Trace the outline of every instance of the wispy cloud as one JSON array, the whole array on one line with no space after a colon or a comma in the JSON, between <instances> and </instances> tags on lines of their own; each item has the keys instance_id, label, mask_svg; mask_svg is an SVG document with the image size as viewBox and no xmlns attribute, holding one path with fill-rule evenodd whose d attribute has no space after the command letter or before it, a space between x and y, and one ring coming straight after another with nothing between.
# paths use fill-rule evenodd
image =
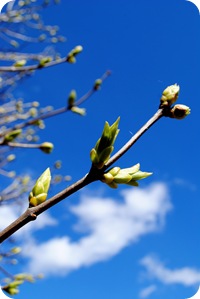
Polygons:
<instances>
[{"instance_id":1,"label":"wispy cloud","mask_svg":"<svg viewBox=\"0 0 200 299\"><path fill-rule=\"evenodd\" d=\"M29 265L29 271L36 273L42 272L47 275L63 275L78 268L91 265L95 263L109 259L131 243L138 241L144 235L156 231L162 228L164 223L166 214L172 207L169 199L167 187L164 184L158 183L143 189L136 189L132 188L124 190L122 193L123 201L117 201L112 198L82 196L80 203L70 208L70 210L77 218L77 222L75 229L85 234L76 241L71 240L68 236L59 237L51 239L43 243L32 242L31 244L27 244L24 252L30 260Z\"/></svg>"},{"instance_id":2,"label":"wispy cloud","mask_svg":"<svg viewBox=\"0 0 200 299\"><path fill-rule=\"evenodd\" d=\"M139 298L143 298L142 299L149 297L152 293L156 291L157 288L156 285L151 285L141 290L139 294Z\"/></svg>"},{"instance_id":3,"label":"wispy cloud","mask_svg":"<svg viewBox=\"0 0 200 299\"><path fill-rule=\"evenodd\" d=\"M149 256L144 257L141 261L141 265L145 267L148 275L150 277L158 280L164 284L181 284L185 286L191 286L200 283L200 269L198 269L187 267L170 269L165 266L159 259L149 255Z\"/></svg>"}]
</instances>

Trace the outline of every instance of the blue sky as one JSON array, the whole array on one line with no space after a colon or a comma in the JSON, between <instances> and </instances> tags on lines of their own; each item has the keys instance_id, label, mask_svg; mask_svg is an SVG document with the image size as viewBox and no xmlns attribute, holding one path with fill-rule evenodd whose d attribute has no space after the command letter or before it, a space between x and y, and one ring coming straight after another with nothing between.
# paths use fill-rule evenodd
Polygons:
<instances>
[{"instance_id":1,"label":"blue sky","mask_svg":"<svg viewBox=\"0 0 200 299\"><path fill-rule=\"evenodd\" d=\"M82 96L107 69L112 70L112 75L104 83L102 89L83 105L87 110L87 117L81 117L68 113L46 121L46 129L41 134L41 141L52 141L56 147L52 155L44 155L40 152L31 151L21 152L15 166L23 172L28 171L36 177L56 160L62 160L64 174L70 174L73 182L87 173L90 167L89 153L101 133L105 121L112 123L120 116L120 130L115 147L117 151L156 111L162 91L169 85L176 83L180 85L181 90L178 102L190 106L192 112L190 116L181 121L163 118L144 135L136 144L116 165L127 167L140 162L142 171L153 171L153 176L141 182L139 188L129 188L123 185L115 191L99 182L93 184L59 204L46 214L39 217L37 222L29 225L17 235L21 238L23 234L23 257L20 269L37 273L43 272L46 278L34 285L29 284L23 285L17 298L53 298L57 296L70 298L105 299L177 298L183 299L191 297L197 290L200 283L199 236L199 200L200 196L199 181L199 114L200 24L200 16L197 8L190 2L184 0L98 1L63 1L59 5L48 9L43 15L47 23L59 25L61 33L67 37L67 42L56 47L65 56L73 47L80 44L84 50L78 57L75 65L65 64L39 71L16 90L16 95L23 95L26 100L39 100L43 106L52 105L56 108L64 106L68 95L71 89L76 89L78 96ZM6 206L0 217L9 213L11 221L17 213ZM52 195L63 186L52 189Z\"/></svg>"}]
</instances>

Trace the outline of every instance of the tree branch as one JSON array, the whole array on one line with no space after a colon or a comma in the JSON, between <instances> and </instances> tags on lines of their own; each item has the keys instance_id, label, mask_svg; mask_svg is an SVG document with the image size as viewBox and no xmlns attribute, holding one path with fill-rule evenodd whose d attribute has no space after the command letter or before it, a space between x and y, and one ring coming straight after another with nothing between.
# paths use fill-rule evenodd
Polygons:
<instances>
[{"instance_id":1,"label":"tree branch","mask_svg":"<svg viewBox=\"0 0 200 299\"><path fill-rule=\"evenodd\" d=\"M166 115L165 108L160 108L155 114L144 126L142 126L140 130L109 160L103 169L96 169L91 166L91 171L78 181L49 199L35 207L29 208L15 221L0 233L0 243L1 243L11 236L14 233L31 221L36 220L37 216L71 195L84 187L89 184L95 181L100 179L104 171L109 167L115 162L130 149L133 145L147 130L163 116Z\"/></svg>"}]
</instances>

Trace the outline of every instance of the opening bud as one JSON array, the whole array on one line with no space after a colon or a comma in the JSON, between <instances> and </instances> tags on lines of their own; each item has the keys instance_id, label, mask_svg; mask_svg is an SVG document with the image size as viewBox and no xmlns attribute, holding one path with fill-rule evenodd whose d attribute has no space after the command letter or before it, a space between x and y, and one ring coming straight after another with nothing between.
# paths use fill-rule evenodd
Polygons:
<instances>
[{"instance_id":1,"label":"opening bud","mask_svg":"<svg viewBox=\"0 0 200 299\"><path fill-rule=\"evenodd\" d=\"M161 107L166 106L170 106L177 100L180 90L180 86L176 84L169 86L163 91L162 96L160 100L161 104L160 105Z\"/></svg>"},{"instance_id":2,"label":"opening bud","mask_svg":"<svg viewBox=\"0 0 200 299\"><path fill-rule=\"evenodd\" d=\"M50 186L51 179L51 175L50 170L48 167L38 179L32 190L29 195L29 207L37 206L38 205L46 200L48 191Z\"/></svg>"}]
</instances>

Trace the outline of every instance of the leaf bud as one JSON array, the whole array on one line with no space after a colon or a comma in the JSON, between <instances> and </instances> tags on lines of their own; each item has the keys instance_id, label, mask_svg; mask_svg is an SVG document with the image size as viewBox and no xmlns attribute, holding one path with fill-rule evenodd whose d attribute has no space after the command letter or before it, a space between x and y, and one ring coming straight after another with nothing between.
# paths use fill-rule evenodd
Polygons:
<instances>
[{"instance_id":1,"label":"leaf bud","mask_svg":"<svg viewBox=\"0 0 200 299\"><path fill-rule=\"evenodd\" d=\"M74 104L77 97L76 92L75 90L71 90L71 91L68 97L68 107L71 108Z\"/></svg>"},{"instance_id":2,"label":"leaf bud","mask_svg":"<svg viewBox=\"0 0 200 299\"><path fill-rule=\"evenodd\" d=\"M11 154L7 156L7 161L9 162L13 162L11 161L15 160L16 156L13 154Z\"/></svg>"},{"instance_id":3,"label":"leaf bud","mask_svg":"<svg viewBox=\"0 0 200 299\"><path fill-rule=\"evenodd\" d=\"M40 59L38 67L42 68L43 67L48 63L52 61L52 58L50 57L44 57Z\"/></svg>"},{"instance_id":4,"label":"leaf bud","mask_svg":"<svg viewBox=\"0 0 200 299\"><path fill-rule=\"evenodd\" d=\"M178 97L180 90L180 86L176 84L169 86L163 91L160 101L161 102L160 106L162 107L166 106L170 106L175 103Z\"/></svg>"},{"instance_id":5,"label":"leaf bud","mask_svg":"<svg viewBox=\"0 0 200 299\"><path fill-rule=\"evenodd\" d=\"M15 247L11 249L11 253L15 254L19 254L21 251L21 247Z\"/></svg>"},{"instance_id":6,"label":"leaf bud","mask_svg":"<svg viewBox=\"0 0 200 299\"><path fill-rule=\"evenodd\" d=\"M29 109L29 115L32 117L36 117L38 113L38 110L34 107L33 107Z\"/></svg>"},{"instance_id":7,"label":"leaf bud","mask_svg":"<svg viewBox=\"0 0 200 299\"><path fill-rule=\"evenodd\" d=\"M77 46L73 49L71 50L67 56L66 61L67 59L67 62L71 63L75 63L76 61L76 60L75 56L82 52L83 48L80 44L79 46Z\"/></svg>"},{"instance_id":8,"label":"leaf bud","mask_svg":"<svg viewBox=\"0 0 200 299\"><path fill-rule=\"evenodd\" d=\"M170 117L172 118L179 119L179 120L183 119L190 114L190 110L191 111L189 107L185 105L179 104L175 105L170 111Z\"/></svg>"},{"instance_id":9,"label":"leaf bud","mask_svg":"<svg viewBox=\"0 0 200 299\"><path fill-rule=\"evenodd\" d=\"M46 200L51 180L51 175L50 170L48 167L38 179L32 190L29 195L29 207L37 206Z\"/></svg>"},{"instance_id":10,"label":"leaf bud","mask_svg":"<svg viewBox=\"0 0 200 299\"><path fill-rule=\"evenodd\" d=\"M12 141L20 135L22 131L21 129L17 129L19 130L14 130L9 133L5 135L4 140L5 143L11 142Z\"/></svg>"},{"instance_id":11,"label":"leaf bud","mask_svg":"<svg viewBox=\"0 0 200 299\"><path fill-rule=\"evenodd\" d=\"M102 84L102 80L101 79L97 79L94 84L94 88L93 86L94 90L99 90L100 89Z\"/></svg>"},{"instance_id":12,"label":"leaf bud","mask_svg":"<svg viewBox=\"0 0 200 299\"><path fill-rule=\"evenodd\" d=\"M91 160L94 165L99 169L103 168L103 167L109 159L111 154L114 149L113 145L117 136L119 132L118 126L120 118L119 118L110 126L108 122L105 122L104 128L101 136L96 143L95 147L91 152Z\"/></svg>"},{"instance_id":13,"label":"leaf bud","mask_svg":"<svg viewBox=\"0 0 200 299\"><path fill-rule=\"evenodd\" d=\"M39 148L40 148L41 152L42 150L43 152L48 154L51 153L54 147L55 146L51 143L49 142L45 142L41 144Z\"/></svg>"},{"instance_id":14,"label":"leaf bud","mask_svg":"<svg viewBox=\"0 0 200 299\"><path fill-rule=\"evenodd\" d=\"M84 108L80 108L77 106L72 106L70 110L74 113L78 114L82 116L85 116L86 114L86 109Z\"/></svg>"},{"instance_id":15,"label":"leaf bud","mask_svg":"<svg viewBox=\"0 0 200 299\"><path fill-rule=\"evenodd\" d=\"M101 181L107 184L111 184L109 183L113 182L114 178L112 174L108 172L108 173L103 174L103 179L102 177Z\"/></svg>"},{"instance_id":16,"label":"leaf bud","mask_svg":"<svg viewBox=\"0 0 200 299\"><path fill-rule=\"evenodd\" d=\"M27 61L24 59L20 60L19 60L14 63L14 66L17 67L23 67L26 63Z\"/></svg>"}]
</instances>

